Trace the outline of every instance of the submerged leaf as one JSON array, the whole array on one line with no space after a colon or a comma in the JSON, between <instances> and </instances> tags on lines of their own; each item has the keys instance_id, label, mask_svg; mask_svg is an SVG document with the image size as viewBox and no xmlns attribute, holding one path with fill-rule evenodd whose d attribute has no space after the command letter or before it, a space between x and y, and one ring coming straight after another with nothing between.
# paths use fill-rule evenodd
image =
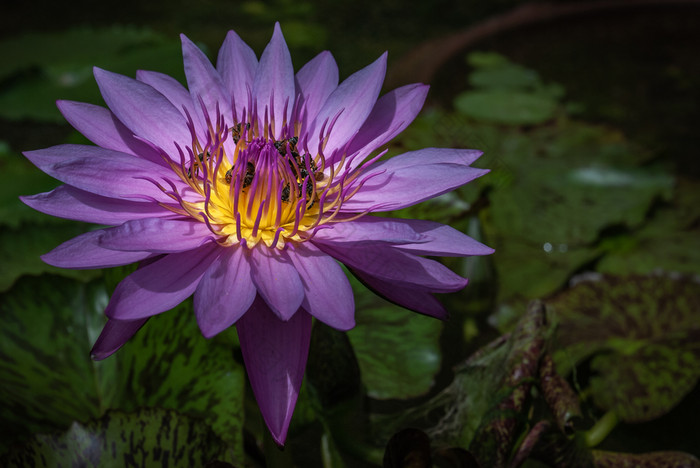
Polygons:
<instances>
[{"instance_id":1,"label":"submerged leaf","mask_svg":"<svg viewBox=\"0 0 700 468\"><path fill-rule=\"evenodd\" d=\"M596 403L605 410L613 409L624 420L629 422L646 421L668 412L692 389L700 376L700 284L692 280L665 276L636 276L620 277L604 276L600 280L582 282L548 302L557 318L559 326L557 332L559 348L554 357L560 370L565 373L573 366L592 356L591 367L595 374L591 380L591 392Z\"/></svg>"}]
</instances>

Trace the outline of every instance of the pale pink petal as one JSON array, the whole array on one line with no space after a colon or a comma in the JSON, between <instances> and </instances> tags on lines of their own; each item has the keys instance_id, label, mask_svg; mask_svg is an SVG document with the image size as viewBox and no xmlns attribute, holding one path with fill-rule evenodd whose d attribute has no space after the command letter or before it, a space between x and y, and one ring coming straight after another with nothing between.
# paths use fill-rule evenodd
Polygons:
<instances>
[{"instance_id":1,"label":"pale pink petal","mask_svg":"<svg viewBox=\"0 0 700 468\"><path fill-rule=\"evenodd\" d=\"M146 318L166 311L176 306L190 296L195 290L205 272L221 252L221 248L214 243L210 243L195 250L178 253L168 254L153 262L141 267L121 281L117 286L104 313L110 318L121 320L132 320Z\"/></svg>"},{"instance_id":2,"label":"pale pink petal","mask_svg":"<svg viewBox=\"0 0 700 468\"><path fill-rule=\"evenodd\" d=\"M304 289L298 273L291 261L285 252L281 252L276 249L270 249L264 246L257 246L249 251L249 259L251 266L251 273L252 279L259 293L267 303L270 308L283 320L289 320L296 312L301 305L304 295Z\"/></svg>"},{"instance_id":3,"label":"pale pink petal","mask_svg":"<svg viewBox=\"0 0 700 468\"><path fill-rule=\"evenodd\" d=\"M303 310L299 310L289 321L282 321L270 310L262 299L258 297L249 311L236 323L242 354L252 389L261 411L264 420L276 443L280 445L284 445L290 423L301 385L308 355L312 323L311 316Z\"/></svg>"},{"instance_id":4,"label":"pale pink petal","mask_svg":"<svg viewBox=\"0 0 700 468\"><path fill-rule=\"evenodd\" d=\"M305 296L301 306L312 315L328 325L339 330L349 330L355 326L353 292L346 275L336 260L322 252L311 243L304 243L296 248L289 256L298 272L303 284Z\"/></svg>"},{"instance_id":5,"label":"pale pink petal","mask_svg":"<svg viewBox=\"0 0 700 468\"><path fill-rule=\"evenodd\" d=\"M209 339L234 324L250 307L256 296L256 289L251 279L250 267L241 247L231 247L225 249L219 258L213 262L200 282L194 294L194 309L196 318L202 334Z\"/></svg>"}]
</instances>

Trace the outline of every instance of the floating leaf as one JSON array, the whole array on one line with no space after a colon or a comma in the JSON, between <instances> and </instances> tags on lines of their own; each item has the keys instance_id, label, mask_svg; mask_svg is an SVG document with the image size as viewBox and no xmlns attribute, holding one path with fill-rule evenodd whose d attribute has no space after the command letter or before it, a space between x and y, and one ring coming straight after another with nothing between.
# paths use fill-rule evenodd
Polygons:
<instances>
[{"instance_id":1,"label":"floating leaf","mask_svg":"<svg viewBox=\"0 0 700 468\"><path fill-rule=\"evenodd\" d=\"M3 324L0 331L0 417L4 422L0 431L3 442L33 433L67 428L72 421L98 417L115 402L115 380L116 367L114 361L92 362L89 357L89 351L103 323L102 313L107 302L107 292L97 284L84 284L59 276L43 276L39 278L24 277L8 292L0 296L0 314Z\"/></svg>"},{"instance_id":2,"label":"floating leaf","mask_svg":"<svg viewBox=\"0 0 700 468\"><path fill-rule=\"evenodd\" d=\"M456 109L462 114L478 121L498 124L513 125L535 125L543 123L553 118L557 109L557 100L548 93L533 93L501 89L494 89L490 90L479 90L463 92L455 98L454 103Z\"/></svg>"},{"instance_id":3,"label":"floating leaf","mask_svg":"<svg viewBox=\"0 0 700 468\"><path fill-rule=\"evenodd\" d=\"M591 369L595 374L591 379L591 392L596 403L605 410L613 409L621 419L630 422L647 421L668 412L692 389L700 376L700 318L700 284L687 279L676 279L666 276L640 276L618 277L606 276L597 281L584 281L548 302L560 323L557 333L560 347L553 357L564 374L574 365L591 356Z\"/></svg>"},{"instance_id":4,"label":"floating leaf","mask_svg":"<svg viewBox=\"0 0 700 468\"><path fill-rule=\"evenodd\" d=\"M245 391L245 377L243 369L233 358L233 349L229 346L230 340L222 336L208 341L201 334L195 320L191 301L186 301L170 311L152 318L115 356L120 361L121 377L119 382L121 397L120 408L132 410L140 406L156 406L176 410L199 417L209 424L217 435L236 451L235 456L242 460L243 403ZM230 328L223 335L235 332Z\"/></svg>"},{"instance_id":5,"label":"floating leaf","mask_svg":"<svg viewBox=\"0 0 700 468\"><path fill-rule=\"evenodd\" d=\"M370 397L380 399L416 397L427 393L433 384L435 375L439 370L441 361L439 339L443 323L431 317L422 316L387 303L377 304L370 308L357 308L357 326L348 333L359 362L363 381Z\"/></svg>"},{"instance_id":6,"label":"floating leaf","mask_svg":"<svg viewBox=\"0 0 700 468\"><path fill-rule=\"evenodd\" d=\"M78 29L53 33L30 33L0 43L0 55L4 58L0 67L0 76L5 86L0 91L0 116L9 119L23 119L27 118L64 122L55 105L56 98L90 102L100 102L100 96L92 75L93 65L116 72L132 75L135 69L154 69L176 76L182 77L181 47L178 41L164 38L155 32L145 29L116 27L108 29Z\"/></svg>"},{"instance_id":7,"label":"floating leaf","mask_svg":"<svg viewBox=\"0 0 700 468\"><path fill-rule=\"evenodd\" d=\"M356 327L348 332L349 337L360 367L362 379L370 396L379 399L416 397L427 393L433 384L433 378L440 368L441 357L439 340L443 322L434 318L420 315L389 303L371 293L352 278L356 301Z\"/></svg>"},{"instance_id":8,"label":"floating leaf","mask_svg":"<svg viewBox=\"0 0 700 468\"><path fill-rule=\"evenodd\" d=\"M180 467L185 468L202 467L224 455L224 446L209 427L202 422L171 410L144 408L132 413L110 411L102 417L83 424L74 422L64 434L38 435L22 447L13 448L3 459L1 465L9 468L71 466L89 467L146 466Z\"/></svg>"}]
</instances>

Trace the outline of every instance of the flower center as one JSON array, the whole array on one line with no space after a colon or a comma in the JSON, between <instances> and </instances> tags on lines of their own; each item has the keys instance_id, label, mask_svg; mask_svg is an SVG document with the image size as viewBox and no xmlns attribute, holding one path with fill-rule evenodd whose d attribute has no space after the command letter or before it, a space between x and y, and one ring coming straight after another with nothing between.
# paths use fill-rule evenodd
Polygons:
<instances>
[{"instance_id":1,"label":"flower center","mask_svg":"<svg viewBox=\"0 0 700 468\"><path fill-rule=\"evenodd\" d=\"M320 226L336 218L343 202L356 192L345 188L360 172L344 169L342 174L336 174L335 168L343 168L344 156L333 164L328 164L322 150L322 138L314 155L299 137L300 124L294 129L286 125L279 139L272 137L272 126L265 124L261 132L255 115L248 121L238 122L229 128L220 114L215 124L207 120L206 138L198 137L193 120L188 118L193 143L180 152L179 163L166 158L172 169L187 186L184 190L177 190L174 184L170 184L170 191L158 186L178 203L178 207L166 207L175 212L204 222L217 237L219 244L226 246L240 244L251 248L262 241L267 247L283 249L286 242L302 242L310 239Z\"/></svg>"}]
</instances>

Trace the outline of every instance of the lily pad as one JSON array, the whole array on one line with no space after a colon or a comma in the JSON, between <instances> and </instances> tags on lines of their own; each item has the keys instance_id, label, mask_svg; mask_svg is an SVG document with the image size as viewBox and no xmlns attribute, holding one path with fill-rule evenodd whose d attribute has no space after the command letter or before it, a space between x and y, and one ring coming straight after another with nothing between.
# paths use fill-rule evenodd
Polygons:
<instances>
[{"instance_id":1,"label":"lily pad","mask_svg":"<svg viewBox=\"0 0 700 468\"><path fill-rule=\"evenodd\" d=\"M189 468L202 467L222 456L224 452L224 446L209 427L201 421L170 410L144 408L132 413L125 413L121 411L110 411L102 417L83 424L74 422L64 434L38 435L22 447L13 448L2 460L2 465L9 468L30 466L38 468L61 466L99 467L122 466L160 466Z\"/></svg>"},{"instance_id":2,"label":"lily pad","mask_svg":"<svg viewBox=\"0 0 700 468\"><path fill-rule=\"evenodd\" d=\"M100 415L115 403L116 361L92 362L89 357L89 351L103 323L102 313L108 298L105 289L97 284L83 284L60 276L44 276L40 278L23 278L8 292L0 295L0 314L2 321L0 332L0 418L5 422L0 429L0 438L4 441L34 433L67 428L74 420L83 421Z\"/></svg>"},{"instance_id":3,"label":"lily pad","mask_svg":"<svg viewBox=\"0 0 700 468\"><path fill-rule=\"evenodd\" d=\"M368 395L376 399L407 398L417 397L428 392L434 383L434 377L440 369L441 357L439 340L443 325L439 319L420 315L389 303L365 291L360 292L360 285L356 289L356 327L347 333L358 360L363 382L367 388Z\"/></svg>"},{"instance_id":4,"label":"lily pad","mask_svg":"<svg viewBox=\"0 0 700 468\"><path fill-rule=\"evenodd\" d=\"M625 277L603 276L600 280L582 282L548 302L559 323L557 334L559 346L554 358L563 374L585 359L592 357L591 368L594 373L590 383L594 402L604 410L614 410L621 419L630 422L648 421L668 412L693 388L700 376L700 284L694 280L664 276L645 276L634 275Z\"/></svg>"},{"instance_id":5,"label":"lily pad","mask_svg":"<svg viewBox=\"0 0 700 468\"><path fill-rule=\"evenodd\" d=\"M0 116L7 119L31 119L63 122L63 118L54 105L57 98L99 103L101 99L92 75L93 65L120 73L132 75L134 69L154 69L179 77L183 76L180 44L177 40L167 39L152 31L145 29L115 27L103 29L92 29L84 28L60 32L42 33L29 33L19 37L0 42L0 56L4 57L0 69L0 77L5 85L0 91Z\"/></svg>"},{"instance_id":6,"label":"lily pad","mask_svg":"<svg viewBox=\"0 0 700 468\"><path fill-rule=\"evenodd\" d=\"M489 90L481 90L469 91L462 93L455 98L454 104L456 109L462 114L478 121L490 123L510 125L537 125L552 119L555 115L557 108L557 100L548 93L534 93L504 89L491 89Z\"/></svg>"},{"instance_id":7,"label":"lily pad","mask_svg":"<svg viewBox=\"0 0 700 468\"><path fill-rule=\"evenodd\" d=\"M73 422L101 416L108 409L120 408L129 411L145 406L155 406L177 410L204 419L232 451L232 459L243 459L242 431L245 376L242 368L233 358L233 350L227 336L207 340L200 335L189 301L164 315L154 318L122 349L105 361L93 362L88 354L104 324L103 312L109 297L101 280L85 284L57 276L42 276L37 278L22 278L11 290L0 297L0 312L4 324L0 331L0 417L7 422L0 433L3 442L33 433L67 428ZM223 334L236 333L232 329Z\"/></svg>"},{"instance_id":8,"label":"lily pad","mask_svg":"<svg viewBox=\"0 0 700 468\"><path fill-rule=\"evenodd\" d=\"M106 361L118 359L121 378L115 384L119 386L121 399L119 407L130 411L142 406L154 406L172 409L201 418L210 425L216 434L233 449L237 458L243 460L243 407L245 392L245 376L243 368L233 359L233 350L230 346L231 339L224 335L235 334L234 328L211 340L205 339L201 334L195 320L191 301L187 301L172 310L152 318L124 347Z\"/></svg>"}]
</instances>

